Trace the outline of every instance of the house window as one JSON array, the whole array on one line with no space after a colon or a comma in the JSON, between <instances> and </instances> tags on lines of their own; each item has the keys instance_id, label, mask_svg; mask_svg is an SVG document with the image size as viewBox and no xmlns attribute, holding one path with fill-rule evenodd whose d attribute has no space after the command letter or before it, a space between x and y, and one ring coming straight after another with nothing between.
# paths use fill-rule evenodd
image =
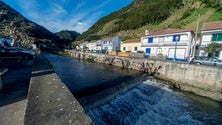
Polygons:
<instances>
[{"instance_id":1,"label":"house window","mask_svg":"<svg viewBox=\"0 0 222 125\"><path fill-rule=\"evenodd\" d=\"M159 43L163 43L164 41L164 37L160 37L159 39Z\"/></svg>"},{"instance_id":2,"label":"house window","mask_svg":"<svg viewBox=\"0 0 222 125\"><path fill-rule=\"evenodd\" d=\"M146 48L146 53L149 54L151 53L151 49L150 48Z\"/></svg>"},{"instance_id":3,"label":"house window","mask_svg":"<svg viewBox=\"0 0 222 125\"><path fill-rule=\"evenodd\" d=\"M123 47L124 52L126 49L126 47Z\"/></svg>"},{"instance_id":4,"label":"house window","mask_svg":"<svg viewBox=\"0 0 222 125\"><path fill-rule=\"evenodd\" d=\"M212 39L212 41L222 41L222 33L218 33L220 34L213 34Z\"/></svg>"},{"instance_id":5,"label":"house window","mask_svg":"<svg viewBox=\"0 0 222 125\"><path fill-rule=\"evenodd\" d=\"M102 42L105 44L106 44L109 42L107 41Z\"/></svg>"},{"instance_id":6,"label":"house window","mask_svg":"<svg viewBox=\"0 0 222 125\"><path fill-rule=\"evenodd\" d=\"M174 35L173 38L173 42L177 42L175 41L179 42L180 40L180 35Z\"/></svg>"},{"instance_id":7,"label":"house window","mask_svg":"<svg viewBox=\"0 0 222 125\"><path fill-rule=\"evenodd\" d=\"M153 37L149 37L151 38L148 38L148 43L153 43Z\"/></svg>"},{"instance_id":8,"label":"house window","mask_svg":"<svg viewBox=\"0 0 222 125\"><path fill-rule=\"evenodd\" d=\"M134 50L137 51L137 47L134 47Z\"/></svg>"}]
</instances>

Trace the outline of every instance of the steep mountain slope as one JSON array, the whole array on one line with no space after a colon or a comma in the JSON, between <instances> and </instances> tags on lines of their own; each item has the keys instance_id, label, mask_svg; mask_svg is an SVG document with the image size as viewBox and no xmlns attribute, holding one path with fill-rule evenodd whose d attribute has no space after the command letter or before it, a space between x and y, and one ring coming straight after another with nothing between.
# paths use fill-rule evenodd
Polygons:
<instances>
[{"instance_id":1,"label":"steep mountain slope","mask_svg":"<svg viewBox=\"0 0 222 125\"><path fill-rule=\"evenodd\" d=\"M201 20L200 24L203 24L204 22L222 20L222 1L218 0L159 0L135 0L132 4L120 10L102 18L91 27L79 37L78 36L77 40L87 40L98 39L102 37L112 36L117 35L123 39L138 38L144 35L144 31L148 28L151 32L169 28L176 28L185 29L192 28L195 32L196 26L196 21L199 13ZM199 25L200 30L202 25Z\"/></svg>"},{"instance_id":2,"label":"steep mountain slope","mask_svg":"<svg viewBox=\"0 0 222 125\"><path fill-rule=\"evenodd\" d=\"M57 36L45 28L35 23L28 20L16 11L1 1L0 2L0 37L7 38L11 39L15 46L19 45L28 48L30 48L33 43L37 44L38 47L39 45L40 44L44 44L48 46L50 46L54 48L63 48L63 41Z\"/></svg>"},{"instance_id":3,"label":"steep mountain slope","mask_svg":"<svg viewBox=\"0 0 222 125\"><path fill-rule=\"evenodd\" d=\"M54 34L61 38L64 42L68 44L74 42L72 41L76 41L75 40L79 35L80 37L80 33L79 33L75 31L64 30L56 33Z\"/></svg>"}]
</instances>

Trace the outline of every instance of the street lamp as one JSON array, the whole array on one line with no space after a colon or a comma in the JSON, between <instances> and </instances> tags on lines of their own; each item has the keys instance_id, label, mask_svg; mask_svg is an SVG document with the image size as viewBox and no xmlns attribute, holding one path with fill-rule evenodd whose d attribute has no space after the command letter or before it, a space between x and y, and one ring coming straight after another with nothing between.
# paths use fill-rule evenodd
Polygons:
<instances>
[{"instance_id":1,"label":"street lamp","mask_svg":"<svg viewBox=\"0 0 222 125\"><path fill-rule=\"evenodd\" d=\"M176 35L175 38L175 45L174 56L174 60L172 61L176 61L176 53L177 47L177 43L179 40L179 35Z\"/></svg>"}]
</instances>

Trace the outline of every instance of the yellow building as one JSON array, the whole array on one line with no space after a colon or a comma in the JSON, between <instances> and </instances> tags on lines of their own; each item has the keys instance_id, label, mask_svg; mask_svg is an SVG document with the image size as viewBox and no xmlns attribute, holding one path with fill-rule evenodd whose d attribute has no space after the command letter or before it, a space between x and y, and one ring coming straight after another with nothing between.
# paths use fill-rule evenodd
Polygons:
<instances>
[{"instance_id":1,"label":"yellow building","mask_svg":"<svg viewBox=\"0 0 222 125\"><path fill-rule=\"evenodd\" d=\"M121 43L121 51L124 52L135 52L143 50L141 48L141 40L139 39L135 39L137 40L127 40Z\"/></svg>"}]
</instances>

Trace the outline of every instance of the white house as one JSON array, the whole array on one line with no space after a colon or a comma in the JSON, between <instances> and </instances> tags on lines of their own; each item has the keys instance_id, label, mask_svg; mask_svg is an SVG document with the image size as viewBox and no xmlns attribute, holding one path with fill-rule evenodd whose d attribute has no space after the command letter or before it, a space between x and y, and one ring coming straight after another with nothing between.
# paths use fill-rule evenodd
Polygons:
<instances>
[{"instance_id":1,"label":"white house","mask_svg":"<svg viewBox=\"0 0 222 125\"><path fill-rule=\"evenodd\" d=\"M102 44L102 50L109 51L113 51L120 50L120 45L121 41L119 37L112 37L110 38L103 39L101 40Z\"/></svg>"},{"instance_id":2,"label":"white house","mask_svg":"<svg viewBox=\"0 0 222 125\"><path fill-rule=\"evenodd\" d=\"M133 52L142 51L141 42L141 40L137 39L139 40L133 40L135 39L131 40L127 40L121 43L121 51L123 52L127 52L128 51L129 52Z\"/></svg>"},{"instance_id":3,"label":"white house","mask_svg":"<svg viewBox=\"0 0 222 125\"><path fill-rule=\"evenodd\" d=\"M220 43L222 43L222 21L215 21L217 22L213 22L205 23L202 28L201 36L201 40L200 40L201 42L199 55L202 56L207 56L208 54L205 50L205 49L207 46L209 44L213 42ZM218 52L216 52L216 56L222 59L222 51Z\"/></svg>"},{"instance_id":4,"label":"white house","mask_svg":"<svg viewBox=\"0 0 222 125\"><path fill-rule=\"evenodd\" d=\"M83 50L84 46L85 48L86 46L88 42L89 41L86 41L79 44L81 50Z\"/></svg>"},{"instance_id":5,"label":"white house","mask_svg":"<svg viewBox=\"0 0 222 125\"><path fill-rule=\"evenodd\" d=\"M95 52L100 53L101 51L102 45L100 44L102 44L101 40L95 40L91 41L87 43L86 42L86 47L88 47L91 52Z\"/></svg>"},{"instance_id":6,"label":"white house","mask_svg":"<svg viewBox=\"0 0 222 125\"><path fill-rule=\"evenodd\" d=\"M88 49L92 52L94 52L96 47L96 41L94 40L92 41L91 41L87 43L86 42L86 47L88 47Z\"/></svg>"},{"instance_id":7,"label":"white house","mask_svg":"<svg viewBox=\"0 0 222 125\"><path fill-rule=\"evenodd\" d=\"M102 42L103 41L99 40L95 42L97 43L96 44L95 49L96 53L100 53L102 49Z\"/></svg>"},{"instance_id":8,"label":"white house","mask_svg":"<svg viewBox=\"0 0 222 125\"><path fill-rule=\"evenodd\" d=\"M156 56L160 54L166 57L167 57L168 60L172 60L187 61L192 54L193 47L194 45L194 32L191 30L170 29L169 29L166 29L164 30L152 33L141 38L141 43L144 51L146 55L155 56Z\"/></svg>"}]
</instances>

